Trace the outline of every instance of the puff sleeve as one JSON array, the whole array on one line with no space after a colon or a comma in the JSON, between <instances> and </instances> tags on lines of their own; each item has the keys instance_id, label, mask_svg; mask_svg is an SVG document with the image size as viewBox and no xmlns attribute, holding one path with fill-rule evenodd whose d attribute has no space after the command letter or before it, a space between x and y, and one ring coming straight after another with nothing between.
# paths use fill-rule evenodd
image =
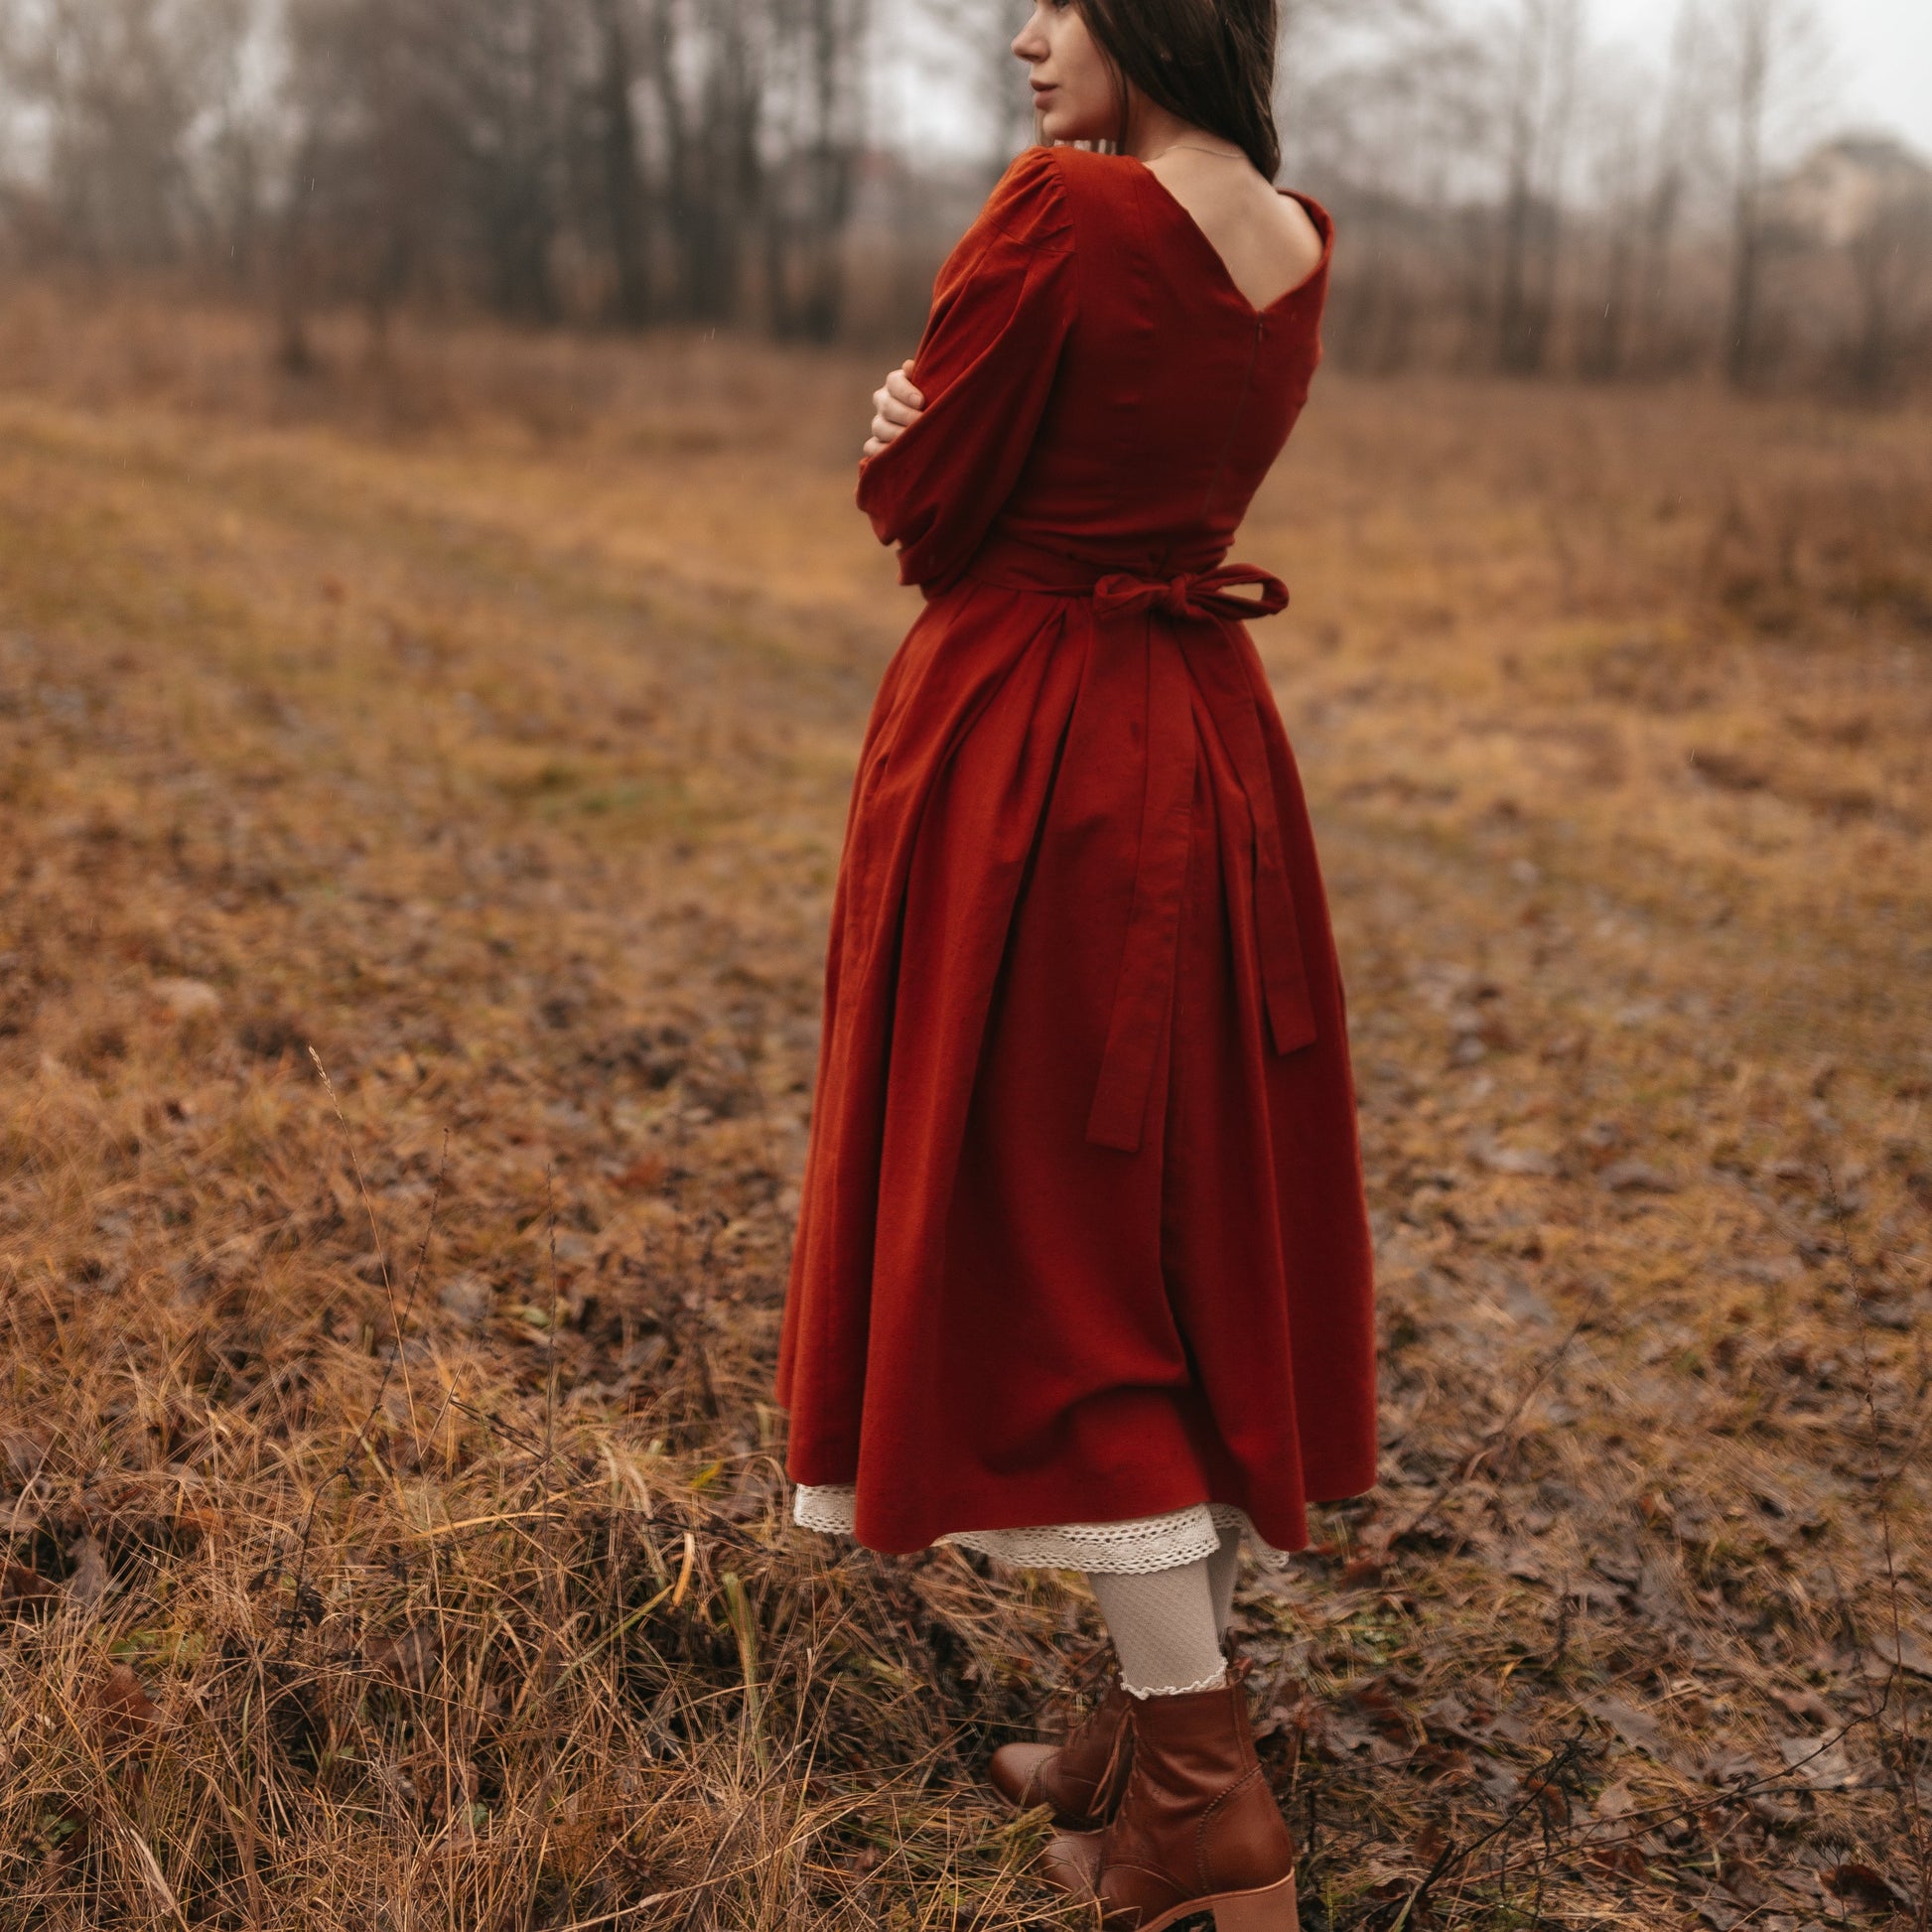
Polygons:
<instances>
[{"instance_id":1,"label":"puff sleeve","mask_svg":"<svg viewBox=\"0 0 1932 1932\"><path fill-rule=\"evenodd\" d=\"M1047 400L1074 316L1073 229L1059 163L1051 149L1038 146L1016 160L938 276L931 313L914 360L912 379L928 402L919 419L884 451L862 463L858 498L883 543L899 545L901 582L931 587L957 574L978 549L1022 473Z\"/></svg>"}]
</instances>

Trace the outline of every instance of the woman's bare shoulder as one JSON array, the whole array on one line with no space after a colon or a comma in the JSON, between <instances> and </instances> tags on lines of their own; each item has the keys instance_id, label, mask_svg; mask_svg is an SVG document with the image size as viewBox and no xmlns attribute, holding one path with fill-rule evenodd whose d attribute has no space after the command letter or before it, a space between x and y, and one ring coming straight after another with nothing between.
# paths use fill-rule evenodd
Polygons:
<instances>
[{"instance_id":1,"label":"woman's bare shoulder","mask_svg":"<svg viewBox=\"0 0 1932 1932\"><path fill-rule=\"evenodd\" d=\"M1305 280L1314 272L1325 256L1327 244L1326 234L1303 201L1293 193L1283 190L1273 195L1277 221L1287 254L1287 265L1294 283Z\"/></svg>"}]
</instances>

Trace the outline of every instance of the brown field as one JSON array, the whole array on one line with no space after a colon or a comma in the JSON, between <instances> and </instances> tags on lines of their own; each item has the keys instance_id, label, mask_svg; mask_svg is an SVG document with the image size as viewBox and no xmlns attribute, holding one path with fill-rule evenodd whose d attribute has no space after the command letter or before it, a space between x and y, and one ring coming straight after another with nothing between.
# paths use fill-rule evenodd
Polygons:
<instances>
[{"instance_id":1,"label":"brown field","mask_svg":"<svg viewBox=\"0 0 1932 1932\"><path fill-rule=\"evenodd\" d=\"M308 383L273 376L248 319L39 295L0 307L0 1298L8 1348L0 1394L0 1925L39 1927L819 1928L1072 1925L1026 1878L1042 1821L1003 1816L973 1780L986 1749L1093 1676L1100 1628L1077 1580L1014 1577L953 1553L881 1562L787 1528L769 1381L816 1041L819 953L849 772L871 689L909 612L848 496L872 369L721 343L398 336L378 359L345 327ZM1239 1609L1269 1765L1305 1840L1308 1928L1926 1926L1932 1855L1932 1563L1926 1518L1932 1170L1932 423L1707 393L1324 381L1241 547L1296 586L1290 616L1258 632L1312 793L1349 978L1385 1318L1385 1476L1284 1580L1251 1577Z\"/></svg>"}]
</instances>

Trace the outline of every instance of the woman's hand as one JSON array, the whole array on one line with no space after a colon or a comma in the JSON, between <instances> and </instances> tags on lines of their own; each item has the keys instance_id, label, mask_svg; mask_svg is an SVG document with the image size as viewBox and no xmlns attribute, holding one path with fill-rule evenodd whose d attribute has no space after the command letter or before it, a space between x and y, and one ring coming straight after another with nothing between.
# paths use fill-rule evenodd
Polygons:
<instances>
[{"instance_id":1,"label":"woman's hand","mask_svg":"<svg viewBox=\"0 0 1932 1932\"><path fill-rule=\"evenodd\" d=\"M889 375L884 386L875 393L875 413L871 437L863 450L867 459L880 454L917 420L925 407L925 397L908 379L914 363L908 360Z\"/></svg>"}]
</instances>

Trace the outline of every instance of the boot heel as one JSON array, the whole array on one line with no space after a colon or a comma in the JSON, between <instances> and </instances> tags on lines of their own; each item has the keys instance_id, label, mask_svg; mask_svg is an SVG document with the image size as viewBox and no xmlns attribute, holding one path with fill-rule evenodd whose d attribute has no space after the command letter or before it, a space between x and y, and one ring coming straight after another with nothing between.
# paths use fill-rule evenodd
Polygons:
<instances>
[{"instance_id":1,"label":"boot heel","mask_svg":"<svg viewBox=\"0 0 1932 1932\"><path fill-rule=\"evenodd\" d=\"M1278 1884L1263 1890L1224 1897L1213 1905L1216 1932L1299 1932L1300 1924L1296 1879L1292 1874Z\"/></svg>"}]
</instances>

